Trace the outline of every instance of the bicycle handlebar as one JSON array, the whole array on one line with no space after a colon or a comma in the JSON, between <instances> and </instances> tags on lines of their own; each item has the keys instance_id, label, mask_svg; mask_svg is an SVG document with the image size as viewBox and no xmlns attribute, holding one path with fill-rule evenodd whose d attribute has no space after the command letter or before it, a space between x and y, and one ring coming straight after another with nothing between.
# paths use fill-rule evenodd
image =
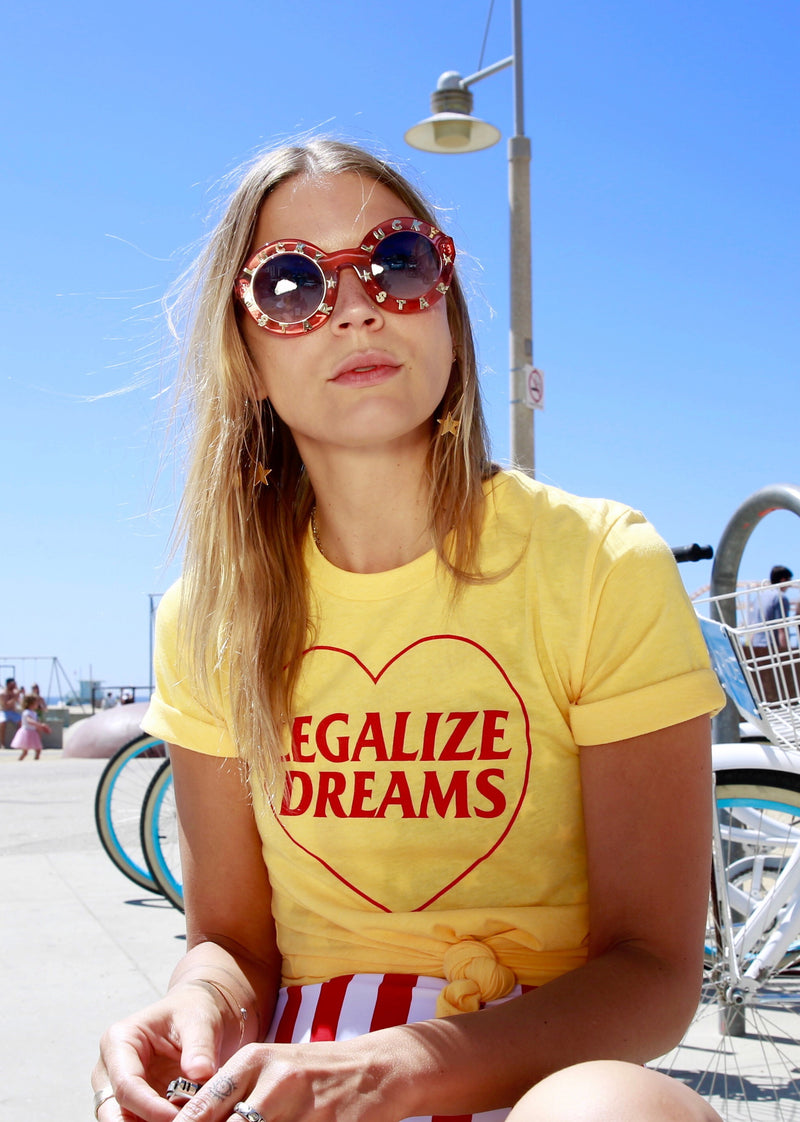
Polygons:
<instances>
[{"instance_id":1,"label":"bicycle handlebar","mask_svg":"<svg viewBox=\"0 0 800 1122\"><path fill-rule=\"evenodd\" d=\"M715 554L711 545L702 546L696 543L686 546L672 547L672 552L677 563L690 562L696 562L702 560L711 560Z\"/></svg>"}]
</instances>

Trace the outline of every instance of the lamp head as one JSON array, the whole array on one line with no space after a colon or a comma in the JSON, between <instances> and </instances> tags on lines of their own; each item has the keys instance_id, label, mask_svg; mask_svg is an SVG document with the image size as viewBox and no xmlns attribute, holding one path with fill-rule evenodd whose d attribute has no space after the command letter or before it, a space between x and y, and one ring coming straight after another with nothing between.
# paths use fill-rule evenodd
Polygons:
<instances>
[{"instance_id":1,"label":"lamp head","mask_svg":"<svg viewBox=\"0 0 800 1122\"><path fill-rule=\"evenodd\" d=\"M452 71L442 74L431 97L432 116L415 125L405 133L405 140L410 146L426 151L448 154L476 151L492 146L500 139L501 133L497 128L471 115L473 104L473 95L457 72Z\"/></svg>"}]
</instances>

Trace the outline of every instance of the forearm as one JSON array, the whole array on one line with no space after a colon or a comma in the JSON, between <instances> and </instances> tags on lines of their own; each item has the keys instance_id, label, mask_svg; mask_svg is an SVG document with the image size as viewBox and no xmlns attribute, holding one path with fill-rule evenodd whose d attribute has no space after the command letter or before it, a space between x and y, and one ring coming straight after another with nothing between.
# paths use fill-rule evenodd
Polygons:
<instances>
[{"instance_id":1,"label":"forearm","mask_svg":"<svg viewBox=\"0 0 800 1122\"><path fill-rule=\"evenodd\" d=\"M693 984L694 969L675 969L636 948L621 946L552 982L518 998L474 1013L390 1029L359 1041L376 1055L378 1067L386 1072L388 1099L398 1102L406 1116L469 1113L513 1105L525 1091L551 1072L588 1059L613 1058L641 1063L665 1051L680 1038L694 1008L700 987Z\"/></svg>"},{"instance_id":2,"label":"forearm","mask_svg":"<svg viewBox=\"0 0 800 1122\"><path fill-rule=\"evenodd\" d=\"M580 755L589 891L590 958L586 965L515 1000L475 1013L406 1028L402 1063L408 1062L409 1114L470 1112L510 1105L534 1084L554 1071L590 1059L615 1059L642 1063L665 1052L680 1039L698 1002L701 982L703 935L707 911L711 826L709 723L707 717L619 742L587 748Z\"/></svg>"},{"instance_id":3,"label":"forearm","mask_svg":"<svg viewBox=\"0 0 800 1122\"><path fill-rule=\"evenodd\" d=\"M270 887L244 768L232 761L222 762L173 745L170 749L180 827L181 852L188 951L173 973L170 988L190 982L212 982L232 992L231 1007L238 1023L241 1007L248 1012L243 1042L257 1041L270 1024L280 981L281 965L272 915ZM224 1000L218 992L220 1010Z\"/></svg>"}]
</instances>

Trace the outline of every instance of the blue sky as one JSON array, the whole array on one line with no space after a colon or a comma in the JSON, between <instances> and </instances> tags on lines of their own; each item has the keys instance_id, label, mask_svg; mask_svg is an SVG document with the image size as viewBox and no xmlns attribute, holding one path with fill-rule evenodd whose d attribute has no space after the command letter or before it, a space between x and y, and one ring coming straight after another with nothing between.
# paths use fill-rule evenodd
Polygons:
<instances>
[{"instance_id":1,"label":"blue sky","mask_svg":"<svg viewBox=\"0 0 800 1122\"><path fill-rule=\"evenodd\" d=\"M490 0L406 0L406 4L180 0L123 6L86 0L79 6L31 2L0 14L2 121L0 359L3 411L1 450L5 495L0 571L5 589L0 656L57 656L74 679L92 674L110 685L148 683L149 594L162 592L178 570L167 549L182 470L168 436L171 370L158 301L204 233L224 176L259 148L307 130L324 131L389 151L443 208L443 223L455 237L473 306L495 457L508 457L508 240L506 143L470 156L433 156L406 147L403 132L428 113L428 97L443 70L472 74L479 66ZM763 485L799 482L798 222L800 5L794 0L565 0L547 5L524 2L526 130L532 141L535 362L546 374L546 409L535 416L538 477L578 493L609 495L643 509L671 545L697 540L715 545L736 508ZM760 579L777 560L800 572L800 519L775 511L754 531L739 576ZM508 134L512 125L512 77L508 69L474 86L475 111ZM510 2L497 0L486 40L483 65L511 54ZM709 582L710 564L683 567L690 592ZM18 677L47 679L46 665L14 663Z\"/></svg>"}]
</instances>

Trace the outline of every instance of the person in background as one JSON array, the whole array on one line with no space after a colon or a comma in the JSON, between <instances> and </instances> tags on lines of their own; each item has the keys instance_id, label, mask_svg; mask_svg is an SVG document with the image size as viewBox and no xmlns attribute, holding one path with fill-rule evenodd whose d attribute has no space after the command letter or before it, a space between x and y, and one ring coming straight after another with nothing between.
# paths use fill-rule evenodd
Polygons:
<instances>
[{"instance_id":1,"label":"person in background","mask_svg":"<svg viewBox=\"0 0 800 1122\"><path fill-rule=\"evenodd\" d=\"M14 678L8 677L0 694L0 722L2 726L2 738L0 742L0 747L5 748L9 747L16 730L20 725L21 717L19 709L19 701L21 692Z\"/></svg>"},{"instance_id":2,"label":"person in background","mask_svg":"<svg viewBox=\"0 0 800 1122\"><path fill-rule=\"evenodd\" d=\"M47 709L47 705L45 700L41 695L39 685L36 683L32 683L30 690L30 694L35 700L34 707L40 720L43 717Z\"/></svg>"},{"instance_id":3,"label":"person in background","mask_svg":"<svg viewBox=\"0 0 800 1122\"><path fill-rule=\"evenodd\" d=\"M183 508L187 545L182 577L158 607L155 691L143 728L169 742L180 831L188 946L165 997L108 1029L92 1079L97 1122L335 1122L382 1122L452 1116L544 1122L630 1118L642 1122L708 1122L719 1117L688 1087L642 1065L677 1043L696 1009L702 973L711 839L710 721L723 700L671 552L641 515L616 502L576 498L490 461L468 306L454 266L457 248L419 192L387 162L339 141L319 140L270 152L247 169L192 278L186 362L194 385L195 443Z\"/></svg>"},{"instance_id":4,"label":"person in background","mask_svg":"<svg viewBox=\"0 0 800 1122\"><path fill-rule=\"evenodd\" d=\"M40 733L50 733L50 727L44 722L38 719L38 713L36 705L36 696L32 694L26 694L23 700L23 710L21 716L21 725L11 742L11 747L20 750L19 761L24 760L29 751L33 751L35 760L40 759L43 748Z\"/></svg>"},{"instance_id":5,"label":"person in background","mask_svg":"<svg viewBox=\"0 0 800 1122\"><path fill-rule=\"evenodd\" d=\"M760 689L762 703L778 703L798 694L796 678L792 668L782 656L790 650L792 627L773 626L753 633L750 642L750 652ZM772 623L783 620L788 621L793 614L786 590L793 577L792 571L784 565L774 565L770 572L769 587L758 590L757 599L758 623Z\"/></svg>"}]
</instances>

